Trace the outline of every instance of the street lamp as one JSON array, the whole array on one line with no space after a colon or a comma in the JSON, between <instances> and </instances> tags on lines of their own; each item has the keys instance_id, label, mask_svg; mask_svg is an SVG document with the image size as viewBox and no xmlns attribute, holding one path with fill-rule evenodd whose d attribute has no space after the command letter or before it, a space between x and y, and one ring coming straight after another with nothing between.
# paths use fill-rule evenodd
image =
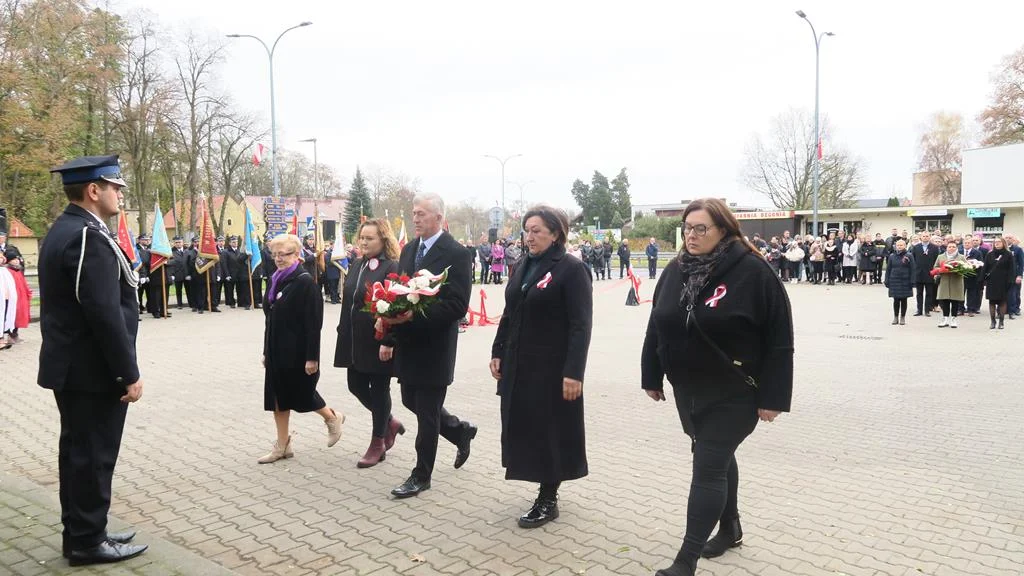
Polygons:
<instances>
[{"instance_id":1,"label":"street lamp","mask_svg":"<svg viewBox=\"0 0 1024 576\"><path fill-rule=\"evenodd\" d=\"M595 222L595 232L599 230L600 230L600 223L599 216L596 216L592 218Z\"/></svg>"},{"instance_id":2,"label":"street lamp","mask_svg":"<svg viewBox=\"0 0 1024 576\"><path fill-rule=\"evenodd\" d=\"M535 182L531 180L526 182L520 182L508 181L509 184L514 184L519 188L520 192L520 210L525 214L525 208L524 191L525 187ZM520 221L522 215L520 213ZM522 229L522 222L521 224L521 231Z\"/></svg>"},{"instance_id":3,"label":"street lamp","mask_svg":"<svg viewBox=\"0 0 1024 576\"><path fill-rule=\"evenodd\" d=\"M795 13L807 22L811 28L815 44L816 57L815 74L815 106L814 119L815 147L813 155L813 175L812 179L813 201L813 234L818 237L819 207L820 149L819 106L820 62L820 47L823 37L835 35L831 32L824 32L819 35L803 10L799 10Z\"/></svg>"},{"instance_id":4,"label":"street lamp","mask_svg":"<svg viewBox=\"0 0 1024 576\"><path fill-rule=\"evenodd\" d=\"M308 26L313 23L309 21L305 21L300 23L285 30L279 34L271 47L268 47L267 43L257 36L245 34L228 34L227 37L232 38L251 38L257 40L263 46L267 53L269 62L271 112L272 152L271 165L274 195L276 197L280 197L280 184L279 177L276 165L277 149L276 114L275 105L274 74L273 57L278 43L283 36L288 32L297 28Z\"/></svg>"},{"instance_id":5,"label":"street lamp","mask_svg":"<svg viewBox=\"0 0 1024 576\"><path fill-rule=\"evenodd\" d=\"M318 176L319 177L318 171L317 148L317 138L308 138L310 139L299 140L300 143L313 143L314 159L314 197L320 199Z\"/></svg>"},{"instance_id":6,"label":"street lamp","mask_svg":"<svg viewBox=\"0 0 1024 576\"><path fill-rule=\"evenodd\" d=\"M484 155L484 157L492 158L499 162L501 166L501 199L502 217L501 226L503 230L505 219L505 165L507 161L513 158L519 157L523 154L514 154L503 159L497 156L491 155Z\"/></svg>"}]
</instances>

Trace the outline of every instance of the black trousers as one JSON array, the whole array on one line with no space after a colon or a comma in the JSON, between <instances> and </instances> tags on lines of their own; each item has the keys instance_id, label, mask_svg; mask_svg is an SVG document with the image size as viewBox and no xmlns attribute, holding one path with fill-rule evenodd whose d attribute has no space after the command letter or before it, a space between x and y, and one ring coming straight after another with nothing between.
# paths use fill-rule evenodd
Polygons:
<instances>
[{"instance_id":1,"label":"black trousers","mask_svg":"<svg viewBox=\"0 0 1024 576\"><path fill-rule=\"evenodd\" d=\"M63 544L66 549L79 550L96 546L106 538L107 515L110 507L112 478L120 447L128 404L120 402L120 393L99 394L70 391L54 391L61 422L58 460Z\"/></svg>"},{"instance_id":2,"label":"black trousers","mask_svg":"<svg viewBox=\"0 0 1024 576\"><path fill-rule=\"evenodd\" d=\"M247 278L240 280L233 279L226 284L228 294L227 301L228 305L237 304L237 306L247 307L251 306L249 287L249 282ZM234 296L232 298L232 292L234 292ZM255 294L255 285L254 292Z\"/></svg>"},{"instance_id":3,"label":"black trousers","mask_svg":"<svg viewBox=\"0 0 1024 576\"><path fill-rule=\"evenodd\" d=\"M905 317L907 310L908 298L893 298L893 311L894 317Z\"/></svg>"},{"instance_id":4,"label":"black trousers","mask_svg":"<svg viewBox=\"0 0 1024 576\"><path fill-rule=\"evenodd\" d=\"M872 277L872 281L877 284L882 282L883 262L879 261L875 263Z\"/></svg>"},{"instance_id":5,"label":"black trousers","mask_svg":"<svg viewBox=\"0 0 1024 576\"><path fill-rule=\"evenodd\" d=\"M332 303L336 303L340 302L339 286L340 278L332 278L334 277L325 279L325 285L326 291Z\"/></svg>"},{"instance_id":6,"label":"black trousers","mask_svg":"<svg viewBox=\"0 0 1024 576\"><path fill-rule=\"evenodd\" d=\"M811 265L813 272L813 283L820 284L823 280L824 261L812 261Z\"/></svg>"},{"instance_id":7,"label":"black trousers","mask_svg":"<svg viewBox=\"0 0 1024 576\"><path fill-rule=\"evenodd\" d=\"M164 303L165 299L169 294L169 285L165 285L162 272L150 277L150 281L145 286L147 293L147 306L146 311L156 316L163 316L164 312ZM165 292L162 295L161 291Z\"/></svg>"},{"instance_id":8,"label":"black trousers","mask_svg":"<svg viewBox=\"0 0 1024 576\"><path fill-rule=\"evenodd\" d=\"M620 258L620 279L624 278L624 273L630 269L630 264L629 260L623 259Z\"/></svg>"},{"instance_id":9,"label":"black trousers","mask_svg":"<svg viewBox=\"0 0 1024 576\"><path fill-rule=\"evenodd\" d=\"M735 457L735 452L744 439L755 429L758 419L756 406L753 396L717 404L696 415L687 413L690 407L684 395L675 393L675 401L685 430L688 417L692 427L690 431L693 455L692 476L687 509L687 522L684 539L677 559L686 561L695 565L716 524L727 522L737 517L738 467Z\"/></svg>"},{"instance_id":10,"label":"black trousers","mask_svg":"<svg viewBox=\"0 0 1024 576\"><path fill-rule=\"evenodd\" d=\"M924 311L930 312L935 305L936 301L937 285L933 282L928 282L924 283L915 283L916 308L916 312L920 314Z\"/></svg>"},{"instance_id":11,"label":"black trousers","mask_svg":"<svg viewBox=\"0 0 1024 576\"><path fill-rule=\"evenodd\" d=\"M976 281L967 285L966 290L966 301L965 306L967 311L975 313L979 313L981 308L982 294L981 288Z\"/></svg>"},{"instance_id":12,"label":"black trousers","mask_svg":"<svg viewBox=\"0 0 1024 576\"><path fill-rule=\"evenodd\" d=\"M951 317L955 318L958 316L960 304L963 302L947 299L943 299L939 301L940 308L944 317Z\"/></svg>"},{"instance_id":13,"label":"black trousers","mask_svg":"<svg viewBox=\"0 0 1024 576\"><path fill-rule=\"evenodd\" d=\"M177 307L181 308L183 305L182 299L183 289L187 300L192 307L193 299L191 283L187 283L183 278L175 278L173 285L175 289L176 303ZM168 295L170 291L168 286Z\"/></svg>"},{"instance_id":14,"label":"black trousers","mask_svg":"<svg viewBox=\"0 0 1024 576\"><path fill-rule=\"evenodd\" d=\"M489 276L490 272L490 268L489 264L485 261L481 261L480 272L480 282L483 284L488 284Z\"/></svg>"},{"instance_id":15,"label":"black trousers","mask_svg":"<svg viewBox=\"0 0 1024 576\"><path fill-rule=\"evenodd\" d=\"M445 410L443 406L447 388L427 388L411 386L403 383L401 387L402 404L417 416L417 435L415 443L417 462L412 475L421 480L427 480L431 478L436 456L439 435L455 445L462 440L465 428L459 419Z\"/></svg>"},{"instance_id":16,"label":"black trousers","mask_svg":"<svg viewBox=\"0 0 1024 576\"><path fill-rule=\"evenodd\" d=\"M654 279L656 275L657 263L657 259L648 257L648 265L649 279Z\"/></svg>"},{"instance_id":17,"label":"black trousers","mask_svg":"<svg viewBox=\"0 0 1024 576\"><path fill-rule=\"evenodd\" d=\"M212 302L212 306L215 308L219 307L222 299L224 284L224 280L218 281L216 280L216 276L211 276Z\"/></svg>"},{"instance_id":18,"label":"black trousers","mask_svg":"<svg viewBox=\"0 0 1024 576\"><path fill-rule=\"evenodd\" d=\"M213 287L212 278L210 286L206 283L207 276L196 273L192 277L191 284L191 292L189 295L189 301L190 305L193 309L205 311L209 309L209 297L212 293Z\"/></svg>"},{"instance_id":19,"label":"black trousers","mask_svg":"<svg viewBox=\"0 0 1024 576\"><path fill-rule=\"evenodd\" d=\"M147 297L148 291L147 289L148 281L147 284L140 284L137 289L137 295L139 306L140 313L144 312L146 309L144 302L146 295Z\"/></svg>"},{"instance_id":20,"label":"black trousers","mask_svg":"<svg viewBox=\"0 0 1024 576\"><path fill-rule=\"evenodd\" d=\"M253 276L252 280L253 286L253 304L256 306L262 306L263 298L263 278L261 277Z\"/></svg>"},{"instance_id":21,"label":"black trousers","mask_svg":"<svg viewBox=\"0 0 1024 576\"><path fill-rule=\"evenodd\" d=\"M349 391L355 396L364 407L371 411L372 419L372 435L376 438L384 438L391 418L392 404L390 392L390 376L362 372L350 367L347 370L347 378Z\"/></svg>"}]
</instances>

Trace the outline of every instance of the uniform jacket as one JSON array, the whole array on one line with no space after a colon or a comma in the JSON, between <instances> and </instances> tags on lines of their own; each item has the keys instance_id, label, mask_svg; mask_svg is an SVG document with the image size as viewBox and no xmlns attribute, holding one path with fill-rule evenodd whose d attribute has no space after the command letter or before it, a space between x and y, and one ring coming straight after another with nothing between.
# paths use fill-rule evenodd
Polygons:
<instances>
[{"instance_id":1,"label":"uniform jacket","mask_svg":"<svg viewBox=\"0 0 1024 576\"><path fill-rule=\"evenodd\" d=\"M138 320L137 278L126 256L92 215L73 203L56 220L43 240L38 267L41 303L40 318L42 338L38 378L38 385L50 389L123 394L127 385L137 382L140 376L136 355Z\"/></svg>"},{"instance_id":2,"label":"uniform jacket","mask_svg":"<svg viewBox=\"0 0 1024 576\"><path fill-rule=\"evenodd\" d=\"M186 272L189 248L172 248L172 255L166 264L167 270L168 282L172 281L171 277L174 277L174 282L182 282L188 274Z\"/></svg>"},{"instance_id":3,"label":"uniform jacket","mask_svg":"<svg viewBox=\"0 0 1024 576\"><path fill-rule=\"evenodd\" d=\"M434 274L439 274L448 268L448 282L440 289L438 301L427 309L425 317L418 314L411 322L391 327L397 342L394 361L397 378L404 384L427 388L444 388L453 382L458 338L458 323L467 313L471 286L470 269L470 254L447 232L443 232L427 253L418 269L427 269ZM399 273L414 275L417 270L415 259L421 240L417 239L404 246L399 259Z\"/></svg>"},{"instance_id":4,"label":"uniform jacket","mask_svg":"<svg viewBox=\"0 0 1024 576\"><path fill-rule=\"evenodd\" d=\"M497 388L501 397L502 433L502 459L508 479L538 482L558 482L582 477L588 473L585 446L583 397L571 402L562 398L563 380L566 376L583 382L592 330L592 287L590 274L579 260L567 256L564 247L554 245L550 250L529 264L525 260L510 278L505 292L506 304L492 347L492 358L500 358L502 377Z\"/></svg>"},{"instance_id":5,"label":"uniform jacket","mask_svg":"<svg viewBox=\"0 0 1024 576\"><path fill-rule=\"evenodd\" d=\"M381 345L394 346L395 342L393 335L389 333L382 342L375 339L375 320L372 314L362 311L368 286L376 282L383 282L388 274L398 272L398 262L384 258L377 259L376 270L371 270L368 260L360 258L351 265L350 272L346 277L343 289L341 317L337 328L338 334L334 359L334 366L347 368L352 367L361 372L371 374L394 375L394 362L380 362L379 351Z\"/></svg>"},{"instance_id":6,"label":"uniform jacket","mask_svg":"<svg viewBox=\"0 0 1024 576\"><path fill-rule=\"evenodd\" d=\"M221 253L222 272L224 279L231 277L233 281L247 281L249 273L248 260L248 255L243 252L239 249L228 248Z\"/></svg>"},{"instance_id":7,"label":"uniform jacket","mask_svg":"<svg viewBox=\"0 0 1024 576\"><path fill-rule=\"evenodd\" d=\"M683 394L695 413L715 403L756 394L758 408L789 411L792 392L794 346L790 302L780 280L762 258L751 252L741 242L732 242L724 259L712 272L708 280L693 302L692 313L703 332L729 358L724 358L704 341L693 323L687 321L687 310L680 302L682 283L679 259L673 259L659 279L653 297L653 305L641 358L642 388L649 390L661 390L666 376L678 394ZM757 387L753 390L736 371L755 380Z\"/></svg>"}]
</instances>

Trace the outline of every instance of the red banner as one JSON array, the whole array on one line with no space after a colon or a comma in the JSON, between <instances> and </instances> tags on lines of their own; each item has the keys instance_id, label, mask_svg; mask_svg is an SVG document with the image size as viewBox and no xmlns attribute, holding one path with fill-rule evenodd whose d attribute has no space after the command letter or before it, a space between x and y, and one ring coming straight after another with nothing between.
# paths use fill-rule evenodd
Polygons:
<instances>
[{"instance_id":1,"label":"red banner","mask_svg":"<svg viewBox=\"0 0 1024 576\"><path fill-rule=\"evenodd\" d=\"M135 263L138 258L128 228L125 214L122 210L119 214L117 236L117 243L124 252L130 262Z\"/></svg>"},{"instance_id":2,"label":"red banner","mask_svg":"<svg viewBox=\"0 0 1024 576\"><path fill-rule=\"evenodd\" d=\"M219 259L219 253L217 245L211 217L208 210L205 197L200 197L199 203L200 239L198 253L199 258L207 260L206 265L199 270L200 273L204 272L215 264Z\"/></svg>"}]
</instances>

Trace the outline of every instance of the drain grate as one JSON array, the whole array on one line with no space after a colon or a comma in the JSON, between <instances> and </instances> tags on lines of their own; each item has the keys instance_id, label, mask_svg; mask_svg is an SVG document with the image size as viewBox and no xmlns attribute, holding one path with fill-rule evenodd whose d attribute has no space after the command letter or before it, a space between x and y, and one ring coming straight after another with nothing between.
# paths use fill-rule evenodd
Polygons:
<instances>
[{"instance_id":1,"label":"drain grate","mask_svg":"<svg viewBox=\"0 0 1024 576\"><path fill-rule=\"evenodd\" d=\"M885 339L884 337L876 336L848 335L841 335L837 336L841 339L860 340L876 341Z\"/></svg>"}]
</instances>

